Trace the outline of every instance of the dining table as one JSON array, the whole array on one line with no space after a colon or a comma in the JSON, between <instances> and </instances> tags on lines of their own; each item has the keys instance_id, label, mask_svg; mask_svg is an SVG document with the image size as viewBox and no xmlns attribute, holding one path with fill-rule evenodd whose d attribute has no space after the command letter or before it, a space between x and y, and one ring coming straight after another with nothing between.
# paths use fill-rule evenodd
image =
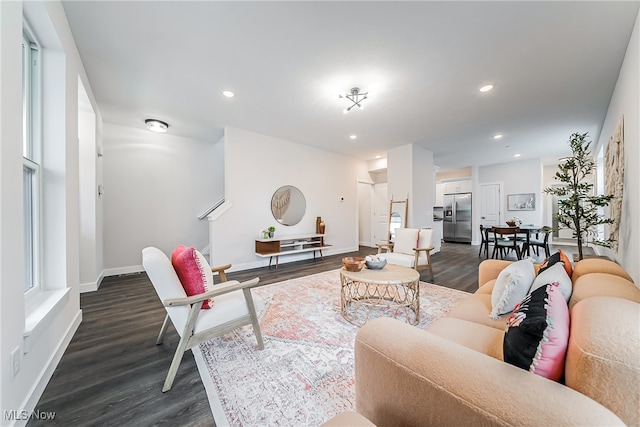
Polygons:
<instances>
[{"instance_id":1,"label":"dining table","mask_svg":"<svg viewBox=\"0 0 640 427\"><path fill-rule=\"evenodd\" d=\"M522 224L518 226L502 225L492 227L509 228L518 228L521 233L526 235L525 240L527 244L526 246L526 256L530 256L530 239L532 233L537 233L543 226L536 225L532 224ZM522 256L525 255L523 252Z\"/></svg>"}]
</instances>

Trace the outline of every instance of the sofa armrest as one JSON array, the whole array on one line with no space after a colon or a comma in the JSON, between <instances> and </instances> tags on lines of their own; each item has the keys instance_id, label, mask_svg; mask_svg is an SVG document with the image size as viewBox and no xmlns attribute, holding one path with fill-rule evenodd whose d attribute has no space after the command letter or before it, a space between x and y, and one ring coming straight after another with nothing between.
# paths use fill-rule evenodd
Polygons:
<instances>
[{"instance_id":1,"label":"sofa armrest","mask_svg":"<svg viewBox=\"0 0 640 427\"><path fill-rule=\"evenodd\" d=\"M478 279L478 287L480 288L489 281L497 278L500 272L506 267L512 263L512 261L499 260L493 259L489 259L481 262L479 266Z\"/></svg>"},{"instance_id":2,"label":"sofa armrest","mask_svg":"<svg viewBox=\"0 0 640 427\"><path fill-rule=\"evenodd\" d=\"M358 412L377 425L397 425L410 426L433 425L533 426L550 425L624 425L616 415L595 401L569 388L460 345L441 337L391 318L379 318L369 322L361 328L356 337L355 347L356 407Z\"/></svg>"}]
</instances>

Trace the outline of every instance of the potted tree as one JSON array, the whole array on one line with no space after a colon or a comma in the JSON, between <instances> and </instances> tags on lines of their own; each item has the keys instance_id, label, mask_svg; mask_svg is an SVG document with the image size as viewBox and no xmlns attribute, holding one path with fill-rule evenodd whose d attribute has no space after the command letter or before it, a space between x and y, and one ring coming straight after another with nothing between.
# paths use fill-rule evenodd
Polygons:
<instances>
[{"instance_id":1,"label":"potted tree","mask_svg":"<svg viewBox=\"0 0 640 427\"><path fill-rule=\"evenodd\" d=\"M578 260L583 259L583 244L590 242L597 245L609 248L613 241L609 238L602 240L598 234L597 226L603 224L612 224L614 220L598 214L598 208L608 206L614 195L593 195L593 188L592 177L596 164L589 150L592 141L587 141L588 132L583 134L575 133L570 136L569 142L572 152L572 156L561 159L554 179L562 183L563 185L545 188L544 192L558 197L558 213L553 216L559 226L553 230L564 228L573 229L573 237L577 238L578 254Z\"/></svg>"}]
</instances>

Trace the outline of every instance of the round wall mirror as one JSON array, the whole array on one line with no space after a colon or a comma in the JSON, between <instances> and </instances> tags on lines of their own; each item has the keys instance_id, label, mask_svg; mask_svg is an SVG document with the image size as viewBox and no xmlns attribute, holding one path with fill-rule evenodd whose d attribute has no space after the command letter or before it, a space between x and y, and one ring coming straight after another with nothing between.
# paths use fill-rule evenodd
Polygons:
<instances>
[{"instance_id":1,"label":"round wall mirror","mask_svg":"<svg viewBox=\"0 0 640 427\"><path fill-rule=\"evenodd\" d=\"M290 226L298 224L304 216L306 208L306 201L302 192L296 187L287 185L279 188L273 195L271 201L271 210L273 215L277 222L283 225Z\"/></svg>"}]
</instances>

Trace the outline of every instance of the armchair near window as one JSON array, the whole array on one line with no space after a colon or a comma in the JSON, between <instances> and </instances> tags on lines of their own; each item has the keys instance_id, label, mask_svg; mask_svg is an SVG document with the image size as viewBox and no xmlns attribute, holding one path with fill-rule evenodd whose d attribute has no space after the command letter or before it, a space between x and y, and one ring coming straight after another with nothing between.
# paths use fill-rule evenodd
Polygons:
<instances>
[{"instance_id":1,"label":"armchair near window","mask_svg":"<svg viewBox=\"0 0 640 427\"><path fill-rule=\"evenodd\" d=\"M256 313L264 308L264 302L258 297L252 297L251 288L258 286L258 278L244 282L230 281L215 285L212 289L199 295L187 296L174 267L168 257L156 247L149 247L142 250L143 265L167 313L156 343L161 345L171 320L180 338L162 390L164 392L170 390L185 351L203 342L248 324L252 324L259 350L264 348L262 337ZM201 310L204 301L214 297L213 308ZM222 280L226 280L225 272L218 269L210 269L219 274ZM207 264L204 268L210 268Z\"/></svg>"},{"instance_id":2,"label":"armchair near window","mask_svg":"<svg viewBox=\"0 0 640 427\"><path fill-rule=\"evenodd\" d=\"M378 253L384 255L388 263L394 264L415 269L416 271L429 270L431 279L433 282L433 273L430 254L434 248L431 244L433 230L429 229L405 228L397 228L395 231L395 242L391 242L378 244Z\"/></svg>"}]
</instances>

